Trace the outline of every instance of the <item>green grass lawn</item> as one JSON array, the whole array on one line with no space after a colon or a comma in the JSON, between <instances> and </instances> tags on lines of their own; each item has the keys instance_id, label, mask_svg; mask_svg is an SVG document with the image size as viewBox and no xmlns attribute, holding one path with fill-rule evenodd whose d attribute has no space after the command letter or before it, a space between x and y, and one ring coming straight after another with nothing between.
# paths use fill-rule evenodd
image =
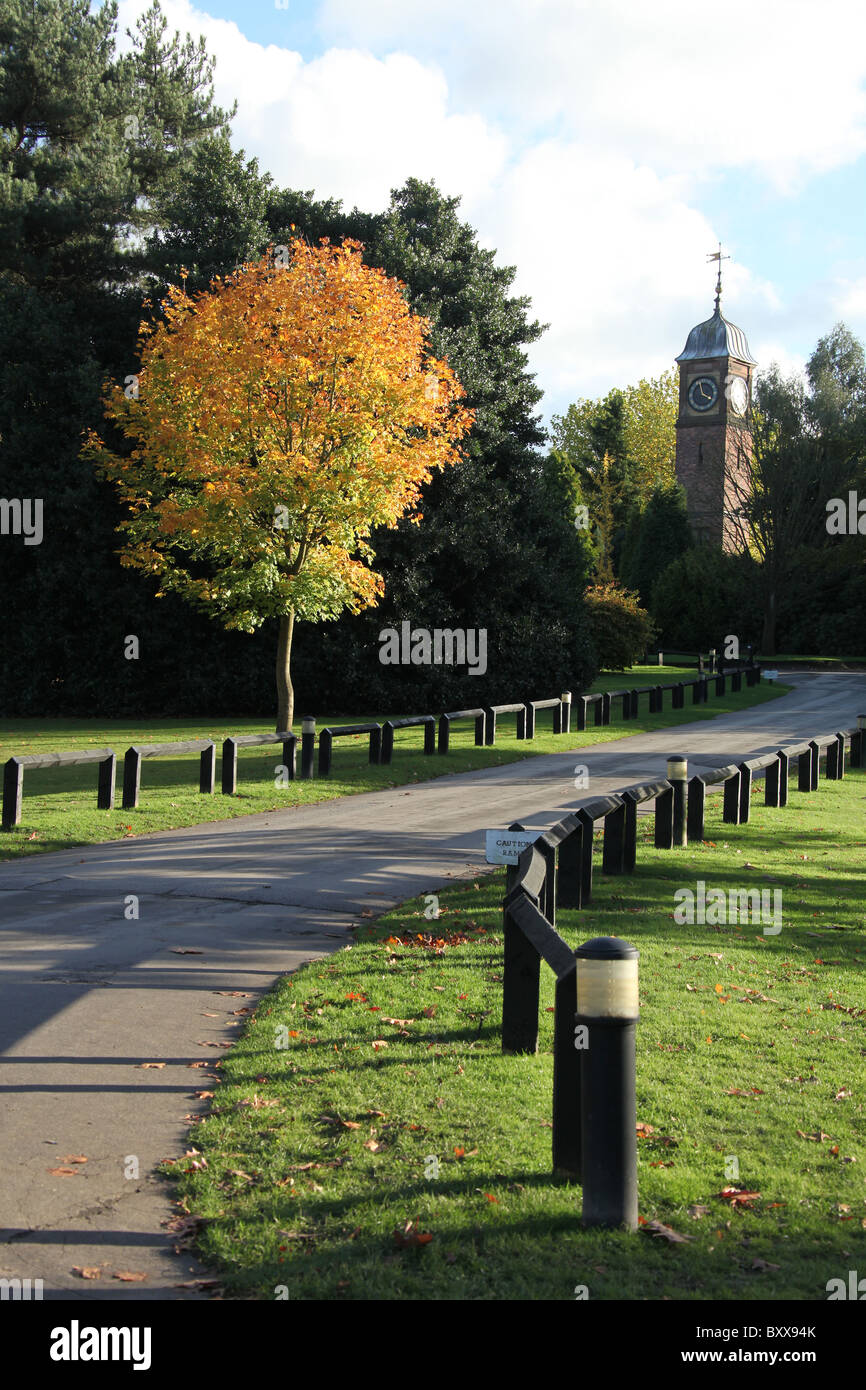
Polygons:
<instances>
[{"instance_id":1,"label":"green grass lawn","mask_svg":"<svg viewBox=\"0 0 866 1390\"><path fill-rule=\"evenodd\" d=\"M500 717L495 747L475 748L472 722L457 724L451 730L451 752L445 757L423 755L423 729L396 730L393 764L386 766L369 766L367 734L334 741L332 775L326 779L277 785L274 773L282 758L280 744L238 750L238 793L230 797L220 793L219 752L222 741L227 735L272 732L272 723L248 718L193 722L182 719L136 721L6 720L0 742L0 763L13 755L85 748L113 748L118 757L116 808L110 812L96 809L97 764L25 771L22 824L0 836L0 862L38 852L100 842L301 805L515 761L545 753L558 752L696 720L775 698L791 687L764 683L718 699L711 691L707 705L691 706L673 712L668 694L663 714L649 716L644 699L640 718L622 724L620 703L616 703L613 725L563 737L552 734L552 710L539 711L534 741L517 741L514 716ZM143 760L139 808L121 810L122 756L130 745L209 737L217 743L217 791L211 798L198 793L198 754ZM625 673L603 674L592 689L609 690L639 687L693 677L694 673L678 668L636 667ZM318 721L318 726L365 722L389 717L381 714Z\"/></svg>"},{"instance_id":2,"label":"green grass lawn","mask_svg":"<svg viewBox=\"0 0 866 1390\"><path fill-rule=\"evenodd\" d=\"M286 977L262 1000L214 997L210 1006L249 1020L234 1049L196 1080L211 1108L191 1132L190 1153L165 1169L177 1179L178 1227L223 1281L228 1297L355 1300L572 1299L581 1285L592 1299L825 1300L827 1280L866 1269L864 902L866 898L865 774L858 771L807 796L793 788L787 809L764 808L762 784L755 784L750 824L723 827L719 796L710 797L705 842L666 853L653 849L651 817L639 822L638 865L634 876L605 879L597 859L593 903L583 912L560 912L557 927L572 947L596 935L621 935L640 950L641 1016L638 1030L639 1208L644 1227L637 1233L581 1230L581 1187L551 1176L552 976L543 964L539 1054L504 1058L500 1045L503 875L499 871L441 893L439 920L425 921L421 897L361 929L355 943ZM674 892L699 881L724 889L760 886L782 891L782 930L768 936L756 925L677 925ZM738 1204L719 1194L731 1187L753 1194ZM659 1220L684 1240L650 1233Z\"/></svg>"}]
</instances>

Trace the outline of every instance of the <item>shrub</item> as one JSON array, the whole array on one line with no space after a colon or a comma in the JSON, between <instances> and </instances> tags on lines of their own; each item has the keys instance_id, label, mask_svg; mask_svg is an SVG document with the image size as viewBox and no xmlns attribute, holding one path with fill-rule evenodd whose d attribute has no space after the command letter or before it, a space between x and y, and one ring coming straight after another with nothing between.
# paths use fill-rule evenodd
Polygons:
<instances>
[{"instance_id":1,"label":"shrub","mask_svg":"<svg viewBox=\"0 0 866 1390\"><path fill-rule=\"evenodd\" d=\"M641 607L636 594L615 584L599 584L587 591L585 601L590 623L590 629L600 665L603 670L615 670L626 669L642 658L653 639L655 629L648 612Z\"/></svg>"}]
</instances>

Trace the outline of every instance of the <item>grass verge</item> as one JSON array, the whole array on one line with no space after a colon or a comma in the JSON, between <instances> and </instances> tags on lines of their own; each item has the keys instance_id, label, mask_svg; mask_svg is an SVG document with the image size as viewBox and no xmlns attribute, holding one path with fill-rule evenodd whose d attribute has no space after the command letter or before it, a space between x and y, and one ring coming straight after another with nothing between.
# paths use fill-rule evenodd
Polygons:
<instances>
[{"instance_id":1,"label":"grass verge","mask_svg":"<svg viewBox=\"0 0 866 1390\"><path fill-rule=\"evenodd\" d=\"M678 724L703 720L779 697L791 687L763 684L718 698L711 694L707 704L670 710L651 716L643 710L639 719L560 737L552 733L552 711L539 711L535 739L530 743L516 739L513 715L500 721L495 747L475 748L472 723L456 725L451 732L451 751L447 757L423 756L423 729L396 730L394 760L389 766L370 766L367 760L367 735L335 741L332 775L326 779L282 784L274 773L281 760L280 744L239 750L237 792L234 796L202 796L198 791L198 754L142 762L140 806L134 810L98 810L96 806L97 764L25 771L22 823L0 837L0 862L35 853L114 840L323 801L591 745ZM129 745L211 737L219 748L227 735L271 732L268 722L247 718L194 724L181 718L157 721L7 720L0 743L0 763L13 755L81 748L112 748L118 753L118 804L122 779L121 757ZM677 668L639 667L625 673L606 673L593 688L610 690L693 677L694 672ZM385 719L383 714L331 720L333 725Z\"/></svg>"},{"instance_id":2,"label":"grass verge","mask_svg":"<svg viewBox=\"0 0 866 1390\"><path fill-rule=\"evenodd\" d=\"M593 902L583 913L560 912L557 927L572 947L595 935L623 935L640 949L641 1007L638 1041L639 1192L641 1218L666 1224L676 1236L581 1230L581 1188L551 1176L552 977L543 965L539 1054L504 1058L500 1051L503 874L496 872L439 894L439 920L426 921L421 897L362 929L355 943L286 977L257 1005L238 1044L211 1071L199 1098L212 1104L192 1133L191 1152L165 1169L177 1179L178 1226L236 1299L571 1299L582 1285L592 1299L825 1300L827 1281L863 1267L866 1220L864 925L866 854L863 814L866 775L855 772L808 795L793 790L787 809L765 809L758 783L748 826L722 826L720 798L710 797L706 841L669 853L653 849L651 817L639 824L638 867L633 877L605 878L597 865ZM766 936L759 924L690 925L674 921L675 891L700 881L723 889L763 887L782 893L781 932ZM752 1194L735 1202L725 1187Z\"/></svg>"}]
</instances>

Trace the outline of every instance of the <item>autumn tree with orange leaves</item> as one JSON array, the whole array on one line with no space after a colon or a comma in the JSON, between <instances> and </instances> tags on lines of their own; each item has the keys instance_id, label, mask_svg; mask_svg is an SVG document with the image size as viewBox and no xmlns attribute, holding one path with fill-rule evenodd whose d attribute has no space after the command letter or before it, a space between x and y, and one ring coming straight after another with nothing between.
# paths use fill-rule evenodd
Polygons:
<instances>
[{"instance_id":1,"label":"autumn tree with orange leaves","mask_svg":"<svg viewBox=\"0 0 866 1390\"><path fill-rule=\"evenodd\" d=\"M130 513L118 529L124 534L121 563L159 577L160 592L175 591L231 628L253 633L269 617L279 621L277 665L278 731L290 730L295 707L290 665L295 620L316 622L374 605L384 590L368 540L373 526L393 526L416 507L423 482L460 457L459 442L471 427L474 413L461 404L465 392L447 364L428 354L429 321L410 312L401 283L363 262L360 242L312 247L297 239L194 297L174 287L163 304L163 320L140 328L140 371L123 385L111 382L104 397L105 415L134 447L119 453L91 432L84 452L116 486Z\"/></svg>"}]
</instances>

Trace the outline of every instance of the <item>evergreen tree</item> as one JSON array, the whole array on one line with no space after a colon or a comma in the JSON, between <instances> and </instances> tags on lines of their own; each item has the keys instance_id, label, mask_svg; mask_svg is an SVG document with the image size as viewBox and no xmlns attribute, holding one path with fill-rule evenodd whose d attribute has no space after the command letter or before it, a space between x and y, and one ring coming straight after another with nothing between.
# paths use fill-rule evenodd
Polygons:
<instances>
[{"instance_id":1,"label":"evergreen tree","mask_svg":"<svg viewBox=\"0 0 866 1390\"><path fill-rule=\"evenodd\" d=\"M224 129L228 115L212 104L211 64L200 45L164 40L165 21L156 5L140 18L130 53L115 57L116 6L111 2L92 12L87 0L6 0L0 11L0 495L43 501L43 544L25 546L21 538L2 538L3 589L17 597L0 612L0 647L3 651L0 704L5 711L143 711L150 690L165 711L165 694L180 700L187 673L178 655L188 648L191 628L180 603L158 610L152 602L153 585L122 573L116 560L118 510L108 487L96 482L91 467L79 457L83 430L100 422L102 379L133 373L136 332L142 308L143 231L159 224L161 204L180 186L197 141ZM138 634L149 659L130 664L122 660L123 636ZM157 655L174 647L175 672Z\"/></svg>"},{"instance_id":2,"label":"evergreen tree","mask_svg":"<svg viewBox=\"0 0 866 1390\"><path fill-rule=\"evenodd\" d=\"M686 496L683 488L676 483L656 485L632 532L634 539L633 548L623 558L620 569L622 582L629 588L636 590L645 606L649 604L655 581L672 562L692 546L693 540L687 516Z\"/></svg>"}]
</instances>

